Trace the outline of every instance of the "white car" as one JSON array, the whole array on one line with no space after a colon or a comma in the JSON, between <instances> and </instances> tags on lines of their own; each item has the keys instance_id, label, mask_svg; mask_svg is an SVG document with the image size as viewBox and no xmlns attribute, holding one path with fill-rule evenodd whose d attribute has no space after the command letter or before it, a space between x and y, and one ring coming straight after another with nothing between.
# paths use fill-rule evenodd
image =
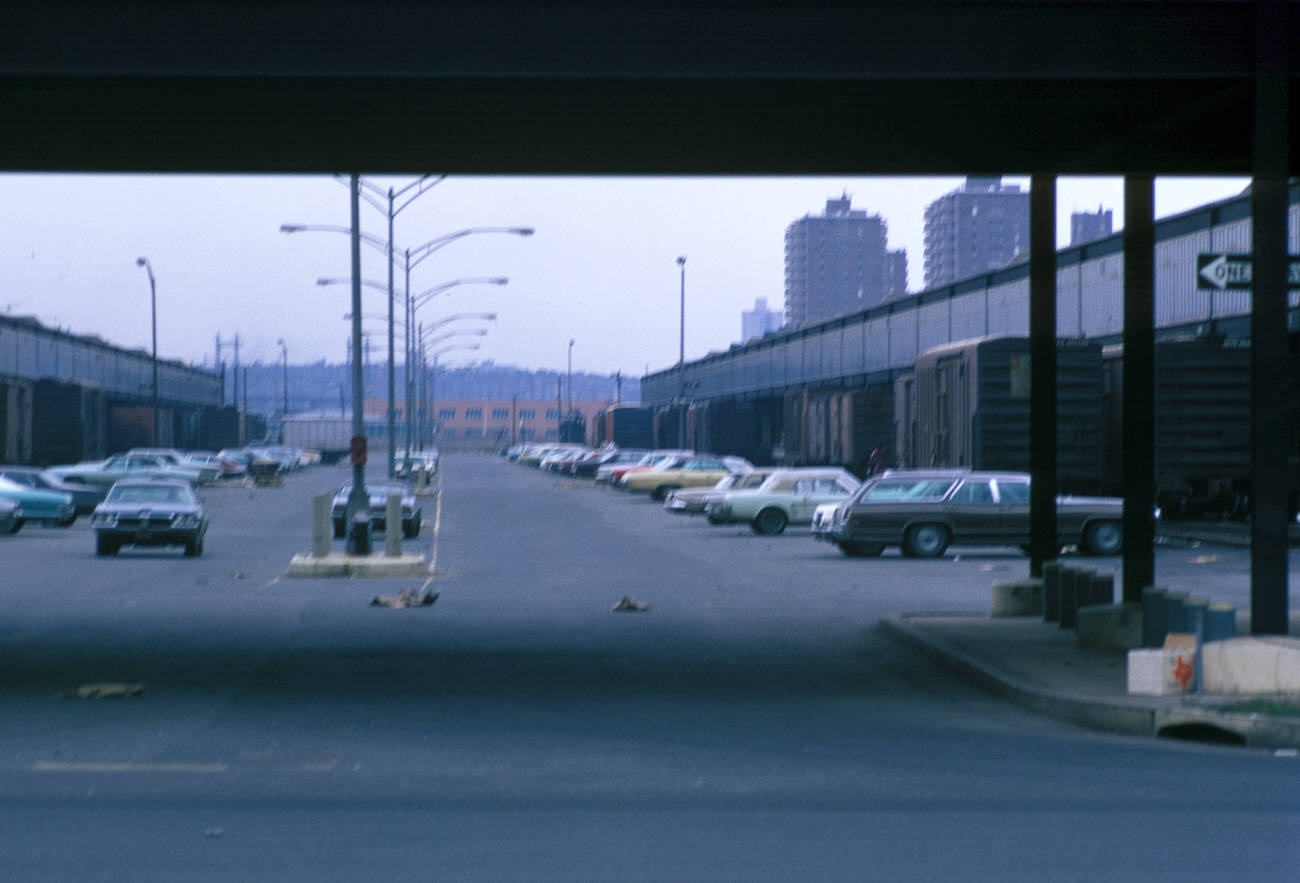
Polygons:
<instances>
[{"instance_id":1,"label":"white car","mask_svg":"<svg viewBox=\"0 0 1300 883\"><path fill-rule=\"evenodd\" d=\"M760 534L781 534L789 524L809 524L817 507L826 503L845 502L860 486L860 481L845 469L833 467L808 467L776 471L757 489L726 492L720 499L711 501L704 510L712 524L748 523L753 531Z\"/></svg>"}]
</instances>

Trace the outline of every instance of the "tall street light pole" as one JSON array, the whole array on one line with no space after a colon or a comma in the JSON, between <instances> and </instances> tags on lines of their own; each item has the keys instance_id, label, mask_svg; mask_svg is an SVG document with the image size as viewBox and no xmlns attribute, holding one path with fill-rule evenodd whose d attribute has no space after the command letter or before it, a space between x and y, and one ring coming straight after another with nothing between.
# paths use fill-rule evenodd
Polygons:
<instances>
[{"instance_id":1,"label":"tall street light pole","mask_svg":"<svg viewBox=\"0 0 1300 883\"><path fill-rule=\"evenodd\" d=\"M569 340L568 353L567 383L568 387L568 412L571 414L573 410L572 380L572 355L575 339Z\"/></svg>"},{"instance_id":2,"label":"tall street light pole","mask_svg":"<svg viewBox=\"0 0 1300 883\"><path fill-rule=\"evenodd\" d=\"M282 350L283 378L283 388L281 432L283 442L283 417L288 415L288 382L287 359L287 346L285 340L282 338L277 341Z\"/></svg>"},{"instance_id":3,"label":"tall street light pole","mask_svg":"<svg viewBox=\"0 0 1300 883\"><path fill-rule=\"evenodd\" d=\"M359 175L350 175L350 228L352 325L352 437L350 447L353 472L352 488L345 509L347 526L350 530L355 514L369 509L369 497L365 485L364 467L366 458L364 423L364 406L363 349L361 319L361 256L360 251L361 235L359 214L360 190Z\"/></svg>"},{"instance_id":4,"label":"tall street light pole","mask_svg":"<svg viewBox=\"0 0 1300 883\"><path fill-rule=\"evenodd\" d=\"M157 341L156 316L156 286L155 277L149 260L142 256L137 258L137 266L145 267L149 281L151 297L152 373L152 443L156 446L160 444L159 437L159 395Z\"/></svg>"},{"instance_id":5,"label":"tall street light pole","mask_svg":"<svg viewBox=\"0 0 1300 883\"><path fill-rule=\"evenodd\" d=\"M684 317L685 295L685 272L686 256L679 256L676 261L680 269L680 321L679 344L679 362L678 367L681 385L680 408L678 417L679 429L678 434L679 448L685 448L686 442L686 406L685 399L686 385L684 369Z\"/></svg>"}]
</instances>

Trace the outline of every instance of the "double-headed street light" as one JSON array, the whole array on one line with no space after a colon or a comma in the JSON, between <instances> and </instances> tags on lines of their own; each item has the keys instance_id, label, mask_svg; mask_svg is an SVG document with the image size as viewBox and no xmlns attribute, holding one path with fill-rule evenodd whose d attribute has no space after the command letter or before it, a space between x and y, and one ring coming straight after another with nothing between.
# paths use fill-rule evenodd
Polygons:
<instances>
[{"instance_id":1,"label":"double-headed street light","mask_svg":"<svg viewBox=\"0 0 1300 883\"><path fill-rule=\"evenodd\" d=\"M394 315L393 262L397 253L393 241L393 216L423 192L441 181L446 176L439 177L431 183L427 180L433 176L426 175L399 191L388 190L388 203L389 239L385 241L359 230L359 213L354 213L353 226L284 224L279 228L283 234L307 231L344 232L352 236L354 251L359 242L365 242L384 252L388 261L389 326L388 389L388 449L390 478L395 472L395 364L394 339L396 322ZM410 308L410 270L443 246L464 237L481 233L503 233L530 237L535 231L530 227L475 227L456 231L430 240L415 248L405 250L405 266L407 301L407 353L408 363L414 349L409 339L412 318ZM354 175L349 177L354 205L359 204L361 186L377 191L376 187ZM419 190L402 205L394 209L395 197L418 186ZM353 311L358 315L354 321L354 330L359 327L360 308L356 306ZM376 204L373 198L366 198L372 205ZM359 257L356 264L359 269Z\"/></svg>"},{"instance_id":2,"label":"double-headed street light","mask_svg":"<svg viewBox=\"0 0 1300 883\"><path fill-rule=\"evenodd\" d=\"M151 297L152 373L152 444L159 445L159 395L156 315L156 283L151 264L145 256L137 257L137 266L145 267L149 281Z\"/></svg>"}]
</instances>

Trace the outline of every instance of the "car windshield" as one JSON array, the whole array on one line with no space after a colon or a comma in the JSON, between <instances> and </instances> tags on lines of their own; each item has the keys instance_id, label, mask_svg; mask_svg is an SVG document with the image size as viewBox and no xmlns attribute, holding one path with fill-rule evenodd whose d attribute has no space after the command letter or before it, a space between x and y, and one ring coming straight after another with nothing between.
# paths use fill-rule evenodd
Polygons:
<instances>
[{"instance_id":1,"label":"car windshield","mask_svg":"<svg viewBox=\"0 0 1300 883\"><path fill-rule=\"evenodd\" d=\"M167 485L129 485L127 486L115 486L110 492L107 501L117 503L171 503L190 502L191 498L187 489L179 486Z\"/></svg>"},{"instance_id":2,"label":"car windshield","mask_svg":"<svg viewBox=\"0 0 1300 883\"><path fill-rule=\"evenodd\" d=\"M913 479L883 479L869 486L859 498L864 501L877 502L931 500L941 499L954 481L947 478L935 478Z\"/></svg>"}]
</instances>

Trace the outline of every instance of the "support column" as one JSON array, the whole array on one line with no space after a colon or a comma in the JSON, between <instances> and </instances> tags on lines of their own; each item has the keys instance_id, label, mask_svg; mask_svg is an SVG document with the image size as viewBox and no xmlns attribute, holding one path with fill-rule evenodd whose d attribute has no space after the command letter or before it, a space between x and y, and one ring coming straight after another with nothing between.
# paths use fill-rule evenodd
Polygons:
<instances>
[{"instance_id":1,"label":"support column","mask_svg":"<svg viewBox=\"0 0 1300 883\"><path fill-rule=\"evenodd\" d=\"M1056 499L1057 489L1057 362L1055 186L1057 177L1050 174L1034 174L1031 179L1030 198L1030 291L1029 295L1030 357L1030 451L1031 497L1030 576L1041 578L1043 563L1058 556Z\"/></svg>"},{"instance_id":2,"label":"support column","mask_svg":"<svg viewBox=\"0 0 1300 883\"><path fill-rule=\"evenodd\" d=\"M1126 603L1141 603L1144 588L1154 585L1154 530L1153 507L1155 502L1154 283L1154 178L1149 173L1124 176L1124 279L1122 475L1125 504L1123 522L1123 571L1122 600Z\"/></svg>"},{"instance_id":3,"label":"support column","mask_svg":"<svg viewBox=\"0 0 1300 883\"><path fill-rule=\"evenodd\" d=\"M1287 209L1289 159L1288 2L1256 2L1256 59L1253 176L1251 198L1254 267L1251 324L1252 347L1251 630L1253 634L1286 634L1288 629L1287 590L1288 586L1287 525L1289 513L1289 482L1287 472L1288 413L1276 403L1291 401L1291 361L1287 327Z\"/></svg>"}]
</instances>

